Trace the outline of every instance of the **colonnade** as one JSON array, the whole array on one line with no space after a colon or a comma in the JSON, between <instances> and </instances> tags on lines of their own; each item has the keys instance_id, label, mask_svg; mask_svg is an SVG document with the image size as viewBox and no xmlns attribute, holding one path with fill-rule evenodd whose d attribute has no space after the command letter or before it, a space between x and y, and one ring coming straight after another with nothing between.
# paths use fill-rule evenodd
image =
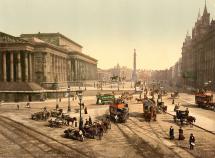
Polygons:
<instances>
[{"instance_id":1,"label":"colonnade","mask_svg":"<svg viewBox=\"0 0 215 158\"><path fill-rule=\"evenodd\" d=\"M1 56L1 59L0 64L2 77L1 80L5 82L7 81L9 82L20 81L31 82L32 80L32 53L27 51L3 51L5 52L0 52Z\"/></svg>"}]
</instances>

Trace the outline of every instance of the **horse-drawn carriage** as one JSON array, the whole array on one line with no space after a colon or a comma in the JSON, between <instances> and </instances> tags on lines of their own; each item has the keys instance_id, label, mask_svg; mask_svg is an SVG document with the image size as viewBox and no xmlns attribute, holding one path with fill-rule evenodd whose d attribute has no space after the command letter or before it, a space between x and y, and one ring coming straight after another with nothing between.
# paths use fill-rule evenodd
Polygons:
<instances>
[{"instance_id":1,"label":"horse-drawn carriage","mask_svg":"<svg viewBox=\"0 0 215 158\"><path fill-rule=\"evenodd\" d=\"M97 99L96 104L103 104L101 105L108 104L112 104L114 102L115 96L112 94L98 94L96 95Z\"/></svg>"},{"instance_id":2,"label":"horse-drawn carriage","mask_svg":"<svg viewBox=\"0 0 215 158\"><path fill-rule=\"evenodd\" d=\"M60 117L56 117L58 118L52 118L48 121L49 123L49 127L61 128L62 126L67 125L67 124L66 120Z\"/></svg>"},{"instance_id":3,"label":"horse-drawn carriage","mask_svg":"<svg viewBox=\"0 0 215 158\"><path fill-rule=\"evenodd\" d=\"M41 112L36 112L31 115L31 119L39 121L37 120L47 120L50 116L50 112L46 111L39 111Z\"/></svg>"},{"instance_id":4,"label":"horse-drawn carriage","mask_svg":"<svg viewBox=\"0 0 215 158\"><path fill-rule=\"evenodd\" d=\"M82 130L80 130L72 128L68 128L68 129L64 131L64 137L67 138L73 139L81 141L84 141L84 136Z\"/></svg>"},{"instance_id":5,"label":"horse-drawn carriage","mask_svg":"<svg viewBox=\"0 0 215 158\"><path fill-rule=\"evenodd\" d=\"M157 105L157 112L162 113L162 112L166 113L167 111L167 107L164 103L163 101L158 100Z\"/></svg>"},{"instance_id":6,"label":"horse-drawn carriage","mask_svg":"<svg viewBox=\"0 0 215 158\"><path fill-rule=\"evenodd\" d=\"M182 126L184 123L190 124L193 124L195 121L196 120L195 117L191 116L189 116L189 112L190 111L186 110L177 109L176 111L176 115L173 116L174 122L178 123L179 121Z\"/></svg>"},{"instance_id":7,"label":"horse-drawn carriage","mask_svg":"<svg viewBox=\"0 0 215 158\"><path fill-rule=\"evenodd\" d=\"M95 139L93 138L97 137L100 139L101 139L103 135L103 133L106 133L108 129L111 129L111 124L109 120L105 120L107 121L95 122L91 125L85 125L83 129L82 128L85 137L91 138Z\"/></svg>"},{"instance_id":8,"label":"horse-drawn carriage","mask_svg":"<svg viewBox=\"0 0 215 158\"><path fill-rule=\"evenodd\" d=\"M126 122L129 117L129 111L128 104L127 104L121 99L116 99L114 103L109 106L110 118L116 122L120 122L122 123Z\"/></svg>"},{"instance_id":9,"label":"horse-drawn carriage","mask_svg":"<svg viewBox=\"0 0 215 158\"><path fill-rule=\"evenodd\" d=\"M179 97L179 93L180 92L176 91L172 93L171 94L171 98L175 98Z\"/></svg>"},{"instance_id":10,"label":"horse-drawn carriage","mask_svg":"<svg viewBox=\"0 0 215 158\"><path fill-rule=\"evenodd\" d=\"M156 121L156 112L157 114L156 110L155 103L153 100L149 99L144 99L143 102L143 110L144 114L143 112L145 120L150 122L153 118L154 121Z\"/></svg>"},{"instance_id":11,"label":"horse-drawn carriage","mask_svg":"<svg viewBox=\"0 0 215 158\"><path fill-rule=\"evenodd\" d=\"M58 117L63 113L63 109L55 109L51 110L51 117Z\"/></svg>"},{"instance_id":12,"label":"horse-drawn carriage","mask_svg":"<svg viewBox=\"0 0 215 158\"><path fill-rule=\"evenodd\" d=\"M105 134L109 128L110 130L111 128L111 124L109 119L104 120L106 121L103 120L99 122L98 121L93 123L94 124L85 124L85 126L80 130L74 128L70 128L64 131L65 137L68 138L69 138L82 141L84 140L84 136L85 137L93 139L98 138L101 140L104 132Z\"/></svg>"}]
</instances>

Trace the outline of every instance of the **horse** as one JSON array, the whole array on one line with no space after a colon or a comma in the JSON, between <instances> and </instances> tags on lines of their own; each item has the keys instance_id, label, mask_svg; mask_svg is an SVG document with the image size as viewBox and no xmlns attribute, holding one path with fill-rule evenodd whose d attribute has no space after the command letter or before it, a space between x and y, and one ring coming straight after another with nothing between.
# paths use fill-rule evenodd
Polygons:
<instances>
[{"instance_id":1,"label":"horse","mask_svg":"<svg viewBox=\"0 0 215 158\"><path fill-rule=\"evenodd\" d=\"M196 120L196 118L192 116L188 116L187 119L187 123L190 124L191 127Z\"/></svg>"},{"instance_id":2,"label":"horse","mask_svg":"<svg viewBox=\"0 0 215 158\"><path fill-rule=\"evenodd\" d=\"M139 98L135 98L135 99L137 102L138 103L143 101L143 99Z\"/></svg>"},{"instance_id":3,"label":"horse","mask_svg":"<svg viewBox=\"0 0 215 158\"><path fill-rule=\"evenodd\" d=\"M103 132L106 133L107 131L107 129L103 122L99 123L100 122L94 122L93 125L94 125L99 129L103 128L102 129L102 134Z\"/></svg>"},{"instance_id":4,"label":"horse","mask_svg":"<svg viewBox=\"0 0 215 158\"><path fill-rule=\"evenodd\" d=\"M50 116L50 112L46 111L43 111L43 115L42 113L43 117L43 120L47 120Z\"/></svg>"},{"instance_id":5,"label":"horse","mask_svg":"<svg viewBox=\"0 0 215 158\"><path fill-rule=\"evenodd\" d=\"M163 106L162 109L165 114L167 111L167 106Z\"/></svg>"},{"instance_id":6,"label":"horse","mask_svg":"<svg viewBox=\"0 0 215 158\"><path fill-rule=\"evenodd\" d=\"M103 125L107 128L105 129L111 129L111 124L110 120L106 120L102 121Z\"/></svg>"},{"instance_id":7,"label":"horse","mask_svg":"<svg viewBox=\"0 0 215 158\"><path fill-rule=\"evenodd\" d=\"M68 127L71 121L72 123L72 127L75 121L77 121L77 118L75 117L68 117L64 119L67 121L67 122Z\"/></svg>"},{"instance_id":8,"label":"horse","mask_svg":"<svg viewBox=\"0 0 215 158\"><path fill-rule=\"evenodd\" d=\"M98 130L96 126L94 125L90 126L84 126L84 127L83 131L85 136L88 137L93 138L94 140L95 136L99 135L98 134Z\"/></svg>"}]
</instances>

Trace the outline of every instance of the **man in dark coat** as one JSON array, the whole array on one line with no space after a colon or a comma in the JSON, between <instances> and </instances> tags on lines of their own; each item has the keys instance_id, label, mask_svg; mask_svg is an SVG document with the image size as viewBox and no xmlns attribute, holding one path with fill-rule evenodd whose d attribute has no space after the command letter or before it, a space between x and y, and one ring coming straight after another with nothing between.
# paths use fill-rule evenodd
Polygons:
<instances>
[{"instance_id":1,"label":"man in dark coat","mask_svg":"<svg viewBox=\"0 0 215 158\"><path fill-rule=\"evenodd\" d=\"M92 125L92 120L90 115L89 118L89 125Z\"/></svg>"},{"instance_id":2,"label":"man in dark coat","mask_svg":"<svg viewBox=\"0 0 215 158\"><path fill-rule=\"evenodd\" d=\"M190 147L190 150L193 150L194 148L195 142L195 138L193 134L191 132L189 140Z\"/></svg>"},{"instance_id":3,"label":"man in dark coat","mask_svg":"<svg viewBox=\"0 0 215 158\"><path fill-rule=\"evenodd\" d=\"M174 130L172 126L171 125L169 132L170 140L174 139Z\"/></svg>"},{"instance_id":4,"label":"man in dark coat","mask_svg":"<svg viewBox=\"0 0 215 158\"><path fill-rule=\"evenodd\" d=\"M179 138L177 139L182 140L186 139L185 138L183 134L183 130L181 126L179 129Z\"/></svg>"}]
</instances>

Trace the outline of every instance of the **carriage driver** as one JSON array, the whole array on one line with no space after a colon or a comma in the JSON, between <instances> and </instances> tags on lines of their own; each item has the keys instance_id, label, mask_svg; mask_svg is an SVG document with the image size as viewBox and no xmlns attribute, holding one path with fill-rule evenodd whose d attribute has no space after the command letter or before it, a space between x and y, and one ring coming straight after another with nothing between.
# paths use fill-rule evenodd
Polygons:
<instances>
[{"instance_id":1,"label":"carriage driver","mask_svg":"<svg viewBox=\"0 0 215 158\"><path fill-rule=\"evenodd\" d=\"M116 114L115 116L114 119L115 117L115 122L119 121L118 120L118 116Z\"/></svg>"},{"instance_id":2,"label":"carriage driver","mask_svg":"<svg viewBox=\"0 0 215 158\"><path fill-rule=\"evenodd\" d=\"M190 109L186 108L186 116L189 116L189 110Z\"/></svg>"}]
</instances>

